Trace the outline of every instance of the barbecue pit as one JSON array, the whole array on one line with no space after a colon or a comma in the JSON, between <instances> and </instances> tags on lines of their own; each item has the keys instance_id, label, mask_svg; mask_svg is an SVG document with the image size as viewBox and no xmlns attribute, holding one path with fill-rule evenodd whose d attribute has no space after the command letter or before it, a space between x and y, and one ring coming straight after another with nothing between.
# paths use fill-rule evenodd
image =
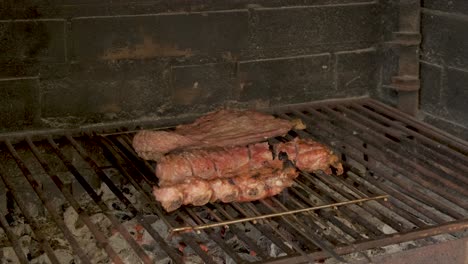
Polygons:
<instances>
[{"instance_id":1,"label":"barbecue pit","mask_svg":"<svg viewBox=\"0 0 468 264\"><path fill-rule=\"evenodd\" d=\"M227 263L465 263L467 259L468 227L468 96L467 1L407 0L394 1L356 0L215 0L157 0L112 1L108 0L6 1L0 4L0 214L0 263ZM251 109L289 120L301 120L306 126L305 130L291 130L285 136L268 139L269 146L299 138L314 140L333 150L343 163L344 173L301 172L292 185L273 197L251 202L212 202L202 206L182 206L169 214L153 196L153 187L159 184L155 171L156 162L140 159L132 145L133 136L140 130L174 131L177 125L189 123L208 112L221 109Z\"/></svg>"},{"instance_id":2,"label":"barbecue pit","mask_svg":"<svg viewBox=\"0 0 468 264\"><path fill-rule=\"evenodd\" d=\"M172 213L166 213L152 197L152 188L156 180L151 164L138 158L131 145L131 138L137 126L131 124L115 129L103 126L79 130L50 131L3 136L1 174L6 204L2 206L3 257L12 261L39 262L47 257L50 261L66 262L72 260L93 263L110 260L116 263L175 263L184 261L198 263L269 262L273 263L318 261L330 258L340 261L358 259L369 260L382 254L465 238L467 225L466 180L462 175L466 168L466 143L371 99L358 99L308 104L270 110L278 116L285 118L301 118L311 129L291 132L287 137L274 139L285 142L298 133L302 137L313 138L333 147L341 155L345 168L345 174L340 176L302 173L293 186L279 196L255 202L223 204L217 203L199 207L184 207ZM292 214L287 212L317 206L325 208ZM148 124L144 128L159 127L163 124ZM185 227L192 227L192 231L178 232ZM260 218L269 214L278 214L274 217Z\"/></svg>"}]
</instances>

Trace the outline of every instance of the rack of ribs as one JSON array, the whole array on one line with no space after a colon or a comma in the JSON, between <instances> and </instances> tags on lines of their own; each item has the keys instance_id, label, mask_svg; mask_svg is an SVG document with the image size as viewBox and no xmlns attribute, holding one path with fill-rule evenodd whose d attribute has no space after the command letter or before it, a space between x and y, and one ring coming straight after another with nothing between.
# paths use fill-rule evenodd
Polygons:
<instances>
[{"instance_id":1,"label":"rack of ribs","mask_svg":"<svg viewBox=\"0 0 468 264\"><path fill-rule=\"evenodd\" d=\"M243 174L251 173L253 175L260 169L266 167L280 169L284 160L290 160L298 169L306 171L314 171L321 170L326 172L330 172L330 166L336 167L337 171L341 172L342 168L338 158L332 151L325 146L312 140L295 138L293 141L276 144L271 150L268 143L260 143L234 147L224 148L200 149L187 150L182 152L169 154L161 158L156 167L156 174L159 179L159 186L167 186L187 182L193 179L208 180L212 180L218 178L231 178Z\"/></svg>"},{"instance_id":2,"label":"rack of ribs","mask_svg":"<svg viewBox=\"0 0 468 264\"><path fill-rule=\"evenodd\" d=\"M275 169L271 168L259 170L255 175L248 174L242 174L232 178L205 180L194 179L189 182L166 187L153 187L153 194L165 210L169 212L173 211L184 205L192 205L199 206L207 204L208 202L221 201L227 203L236 201L241 202L254 201L279 194L283 189L291 186L294 180L299 174L297 170L287 165L285 168Z\"/></svg>"}]
</instances>

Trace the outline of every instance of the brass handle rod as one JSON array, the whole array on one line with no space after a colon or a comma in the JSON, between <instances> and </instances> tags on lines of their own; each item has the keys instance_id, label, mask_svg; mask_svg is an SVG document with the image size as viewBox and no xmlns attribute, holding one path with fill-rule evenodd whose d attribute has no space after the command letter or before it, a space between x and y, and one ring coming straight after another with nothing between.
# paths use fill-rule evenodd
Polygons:
<instances>
[{"instance_id":1,"label":"brass handle rod","mask_svg":"<svg viewBox=\"0 0 468 264\"><path fill-rule=\"evenodd\" d=\"M288 211L286 212L275 213L245 218L225 221L221 222L200 225L194 226L188 226L173 228L169 231L173 232L193 231L197 231L205 229L210 228L229 225L239 223L254 221L262 219L270 218L288 215L317 210L322 209L335 207L365 202L368 201L383 199L386 201L389 197L389 195L379 195L381 196L370 197L353 200L324 205L317 206Z\"/></svg>"}]
</instances>

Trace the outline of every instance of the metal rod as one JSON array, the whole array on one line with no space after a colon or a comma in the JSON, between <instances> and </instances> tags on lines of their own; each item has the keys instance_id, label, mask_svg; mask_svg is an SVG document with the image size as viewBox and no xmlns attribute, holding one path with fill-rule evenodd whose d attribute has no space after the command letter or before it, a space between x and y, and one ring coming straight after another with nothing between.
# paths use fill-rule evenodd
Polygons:
<instances>
[{"instance_id":1,"label":"metal rod","mask_svg":"<svg viewBox=\"0 0 468 264\"><path fill-rule=\"evenodd\" d=\"M34 235L38 241L41 247L47 255L52 264L60 264L49 242L48 237L40 227L39 223L37 222L37 218L32 215L29 211L27 206L21 195L19 195L17 190L13 187L14 185L6 169L0 163L0 177L3 182L5 186L11 193L16 203L24 216L25 222L31 226L31 230ZM84 255L83 263L90 263Z\"/></svg>"},{"instance_id":2,"label":"metal rod","mask_svg":"<svg viewBox=\"0 0 468 264\"><path fill-rule=\"evenodd\" d=\"M294 215L290 214L281 216L285 222L290 223L295 229L301 233L304 233L311 242L318 247L323 251L328 253L328 255L332 257L341 262L345 262L345 260L334 251L333 246L328 240L321 236L316 233L321 228L316 228L315 232L311 232L310 226L306 225L304 220L299 218ZM277 205L270 204L264 200L259 201L270 210L275 212L277 211L276 206L285 210L288 210L283 204L274 197L270 197L270 201ZM305 213L312 214L310 210ZM290 218L286 218L286 216L290 216Z\"/></svg>"},{"instance_id":3,"label":"metal rod","mask_svg":"<svg viewBox=\"0 0 468 264\"><path fill-rule=\"evenodd\" d=\"M390 197L387 195L382 195L378 196L358 199L350 201L347 201L324 205L293 210L285 212L275 213L251 217L220 222L216 223L199 225L197 226L189 226L174 228L171 229L170 232L195 231L210 228L229 225L238 223L247 222L263 219L294 214L311 211L328 208L331 208L346 205L359 203L374 200L382 199L386 200Z\"/></svg>"},{"instance_id":4,"label":"metal rod","mask_svg":"<svg viewBox=\"0 0 468 264\"><path fill-rule=\"evenodd\" d=\"M399 139L401 143L392 142L388 139L385 140L391 145L395 145L406 144L409 146L403 149L399 148L397 151L400 153L404 153L405 155L412 156L420 161L418 163L424 164L428 167L430 171L434 171L439 170L436 172L440 175L443 175L443 178L454 178L459 181L462 181L466 184L468 184L468 179L466 179L465 175L447 167L447 165L451 165L452 161L446 163L442 163L440 158L431 158L430 154L426 152L423 152L419 147L417 152L412 152L410 146L414 144L413 142L409 142L408 143L409 139L399 136L398 134L401 134L401 130L397 135L397 133L393 133L394 130L388 128L376 122L372 122L360 113L350 110L344 107L338 106L337 109L346 114L347 119L352 119L356 121L363 126L372 128L372 133L369 133L381 138L381 134L387 133L394 137ZM418 144L416 145L423 146L422 144ZM456 163L454 159L452 163Z\"/></svg>"},{"instance_id":5,"label":"metal rod","mask_svg":"<svg viewBox=\"0 0 468 264\"><path fill-rule=\"evenodd\" d=\"M65 223L64 221L52 204L51 201L53 200L46 196L47 191L43 189L42 184L35 180L32 173L21 158L10 141L6 140L5 143L10 153L28 182L29 182L34 191L57 225L59 229L63 232L64 236L70 244L73 250L80 258L84 263L90 263L89 257L80 246L72 233ZM117 254L110 255L118 263L121 263Z\"/></svg>"},{"instance_id":6,"label":"metal rod","mask_svg":"<svg viewBox=\"0 0 468 264\"><path fill-rule=\"evenodd\" d=\"M439 161L440 163L440 159L444 159L453 163L453 161L460 160L455 164L463 169L468 170L467 162L468 164L468 157L459 152L457 152L445 145L440 143L436 140L428 137L415 131L408 128L404 125L399 122L394 121L388 116L379 114L379 113L374 111L359 104L353 104L349 106L353 110L357 111L380 121L395 128L408 134L416 138L419 144L429 149L430 149L432 155L437 155Z\"/></svg>"},{"instance_id":7,"label":"metal rod","mask_svg":"<svg viewBox=\"0 0 468 264\"><path fill-rule=\"evenodd\" d=\"M45 171L73 208L78 215L79 219L86 225L97 241L96 244L103 248L106 252L112 259L119 258L117 253L111 246L108 241L108 239L91 220L89 215L84 208L82 208L73 196L70 191L65 188L63 183L59 177L55 174L52 171L45 160L40 154L37 148L29 137L26 140L30 148L37 159ZM143 262L147 263L151 263L151 260L147 254L143 252L136 252ZM122 235L128 241L128 236ZM116 227L117 231L120 228ZM112 219L109 220L113 223ZM107 213L106 216L110 216Z\"/></svg>"},{"instance_id":8,"label":"metal rod","mask_svg":"<svg viewBox=\"0 0 468 264\"><path fill-rule=\"evenodd\" d=\"M3 211L1 207L0 208L0 226L4 231L8 238L15 252L19 262L22 264L26 264L29 263L29 262L24 254L24 253L20 244L20 241L18 237L11 229L5 217L6 213L6 212Z\"/></svg>"},{"instance_id":9,"label":"metal rod","mask_svg":"<svg viewBox=\"0 0 468 264\"><path fill-rule=\"evenodd\" d=\"M124 205L128 211L133 214L138 223L140 223L149 234L174 261L178 263L183 262L180 258L164 241L164 240L150 224L146 220L142 214L136 208L123 194L111 180L107 176L102 170L79 144L70 135L65 136L77 152L94 170L99 179L106 184L106 185L112 192ZM61 150L51 137L47 139L66 166L79 182L91 196L94 201L101 207L103 211L107 211L107 206L105 205L97 194L75 167L69 159L65 157ZM128 234L128 232L111 213L107 216L116 223L114 225L118 227L119 232Z\"/></svg>"},{"instance_id":10,"label":"metal rod","mask_svg":"<svg viewBox=\"0 0 468 264\"><path fill-rule=\"evenodd\" d=\"M468 142L454 136L442 130L428 124L421 122L415 118L405 114L385 104L375 100L368 99L363 101L367 104L374 108L377 108L378 111L391 116L393 118L402 122L410 125L420 130L419 133L430 137L436 137L441 140L442 138L446 141L447 145L451 145L465 153L468 153Z\"/></svg>"},{"instance_id":11,"label":"metal rod","mask_svg":"<svg viewBox=\"0 0 468 264\"><path fill-rule=\"evenodd\" d=\"M237 263L243 262L242 258L232 249L230 245L226 243L221 236L221 235L213 230L207 230L206 233L212 240L216 242L219 247L223 250ZM202 220L194 211L189 208L186 207L185 210L187 214L181 211L178 212L180 217L186 222L188 223L187 219L190 217L194 220L199 224L200 224L208 220Z\"/></svg>"},{"instance_id":12,"label":"metal rod","mask_svg":"<svg viewBox=\"0 0 468 264\"><path fill-rule=\"evenodd\" d=\"M388 235L381 238L368 240L348 246L337 247L335 250L338 254L342 255L370 249L374 248L383 247L408 241L422 239L446 233L454 233L468 228L468 219L464 219L462 220L454 221L435 226L430 226L426 228ZM267 263L275 264L290 263L300 263L308 260L302 256L298 256L296 257L292 257L274 260ZM315 252L308 255L316 260L328 257L326 252Z\"/></svg>"},{"instance_id":13,"label":"metal rod","mask_svg":"<svg viewBox=\"0 0 468 264\"><path fill-rule=\"evenodd\" d=\"M312 121L316 121L317 117L326 122L316 122L316 126L321 129L298 131L299 134L306 136L309 134L321 134L326 131L329 135L323 137L326 141L333 140L338 141L346 155L357 156L347 149L350 147L353 148L364 154L371 154L372 159L365 161L357 157L352 158L358 160L363 164L367 164L372 167L374 171L379 171L380 174L386 174L385 170L381 170L382 165L400 173L413 182L425 187L424 189L437 193L441 196L457 205L464 202L452 192L447 191L447 189L431 183L427 182L423 178L414 176L415 172L401 167L401 159L389 159L387 152L381 151L381 143L367 144L367 149L362 145L368 143L369 138L362 138L354 136L343 136L350 133L348 129L343 128L334 123L331 118L320 112L309 107L308 111L316 117L314 120L309 116L304 116ZM412 197L419 196L417 199L430 206L438 208L438 210L448 215L453 214L460 215L452 210L447 204L442 204L428 196L413 189L410 192ZM411 188L407 184L399 185L403 188ZM399 180L395 177L390 177L389 180ZM376 164L377 161L382 164Z\"/></svg>"},{"instance_id":14,"label":"metal rod","mask_svg":"<svg viewBox=\"0 0 468 264\"><path fill-rule=\"evenodd\" d=\"M452 192L455 191L462 195L468 196L468 190L445 178L444 178L437 174L432 170L420 165L421 164L410 159L405 158L401 152L403 148L395 142L374 131L360 122L350 118L349 116L329 108L322 108L325 112L337 119L344 121L339 124L344 128L352 126L354 130L358 132L356 136L366 140L370 143L375 144L375 146L382 146L384 143L386 147L385 150L386 156L399 161L398 167L407 169L409 171L413 171L413 175L418 176L422 182L426 182L429 186L432 182L428 181L429 178L436 183L433 189L438 191L443 197L448 197L455 196L455 204L462 199ZM447 187L453 189L452 191L447 191ZM436 190L436 186L444 186L444 188L438 187ZM338 106L338 109L342 110L342 108Z\"/></svg>"},{"instance_id":15,"label":"metal rod","mask_svg":"<svg viewBox=\"0 0 468 264\"><path fill-rule=\"evenodd\" d=\"M314 183L318 187L320 184L324 190L331 195L329 196L336 200L341 200L345 199L349 200L365 196L364 194L359 191L354 187L349 185L344 182L340 182L341 177L329 177L322 172L318 171L317 173L314 173L316 177L312 177L312 175L308 173L302 173L308 180ZM381 221L387 224L397 231L402 231L400 224L395 221L395 220L380 213L379 210L376 210L365 204L359 209L371 215L375 217ZM293 138L287 134L286 138L290 140ZM290 118L284 115L279 115L284 118Z\"/></svg>"}]
</instances>

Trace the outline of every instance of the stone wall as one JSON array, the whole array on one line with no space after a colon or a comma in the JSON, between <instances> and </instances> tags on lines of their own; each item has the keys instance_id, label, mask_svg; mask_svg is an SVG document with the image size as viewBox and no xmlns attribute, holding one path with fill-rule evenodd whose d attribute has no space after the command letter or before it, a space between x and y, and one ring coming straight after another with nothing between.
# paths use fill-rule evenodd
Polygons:
<instances>
[{"instance_id":1,"label":"stone wall","mask_svg":"<svg viewBox=\"0 0 468 264\"><path fill-rule=\"evenodd\" d=\"M425 0L422 16L422 32L423 36L421 62L422 87L421 92L421 108L425 115L425 120L448 131L468 140L468 2L463 0L446 1L442 0Z\"/></svg>"},{"instance_id":2,"label":"stone wall","mask_svg":"<svg viewBox=\"0 0 468 264\"><path fill-rule=\"evenodd\" d=\"M48 124L77 125L84 123L131 119L145 116L164 117L181 115L185 113L202 113L226 104L237 104L243 106L264 106L305 102L329 98L350 97L376 94L382 73L379 45L383 40L385 27L381 12L386 6L378 1L352 0L261 0L255 1L233 0L190 1L174 0L145 1L75 0L21 1L5 0L0 11L0 106L4 113L0 119L3 128L25 128L29 125L44 126Z\"/></svg>"}]
</instances>

